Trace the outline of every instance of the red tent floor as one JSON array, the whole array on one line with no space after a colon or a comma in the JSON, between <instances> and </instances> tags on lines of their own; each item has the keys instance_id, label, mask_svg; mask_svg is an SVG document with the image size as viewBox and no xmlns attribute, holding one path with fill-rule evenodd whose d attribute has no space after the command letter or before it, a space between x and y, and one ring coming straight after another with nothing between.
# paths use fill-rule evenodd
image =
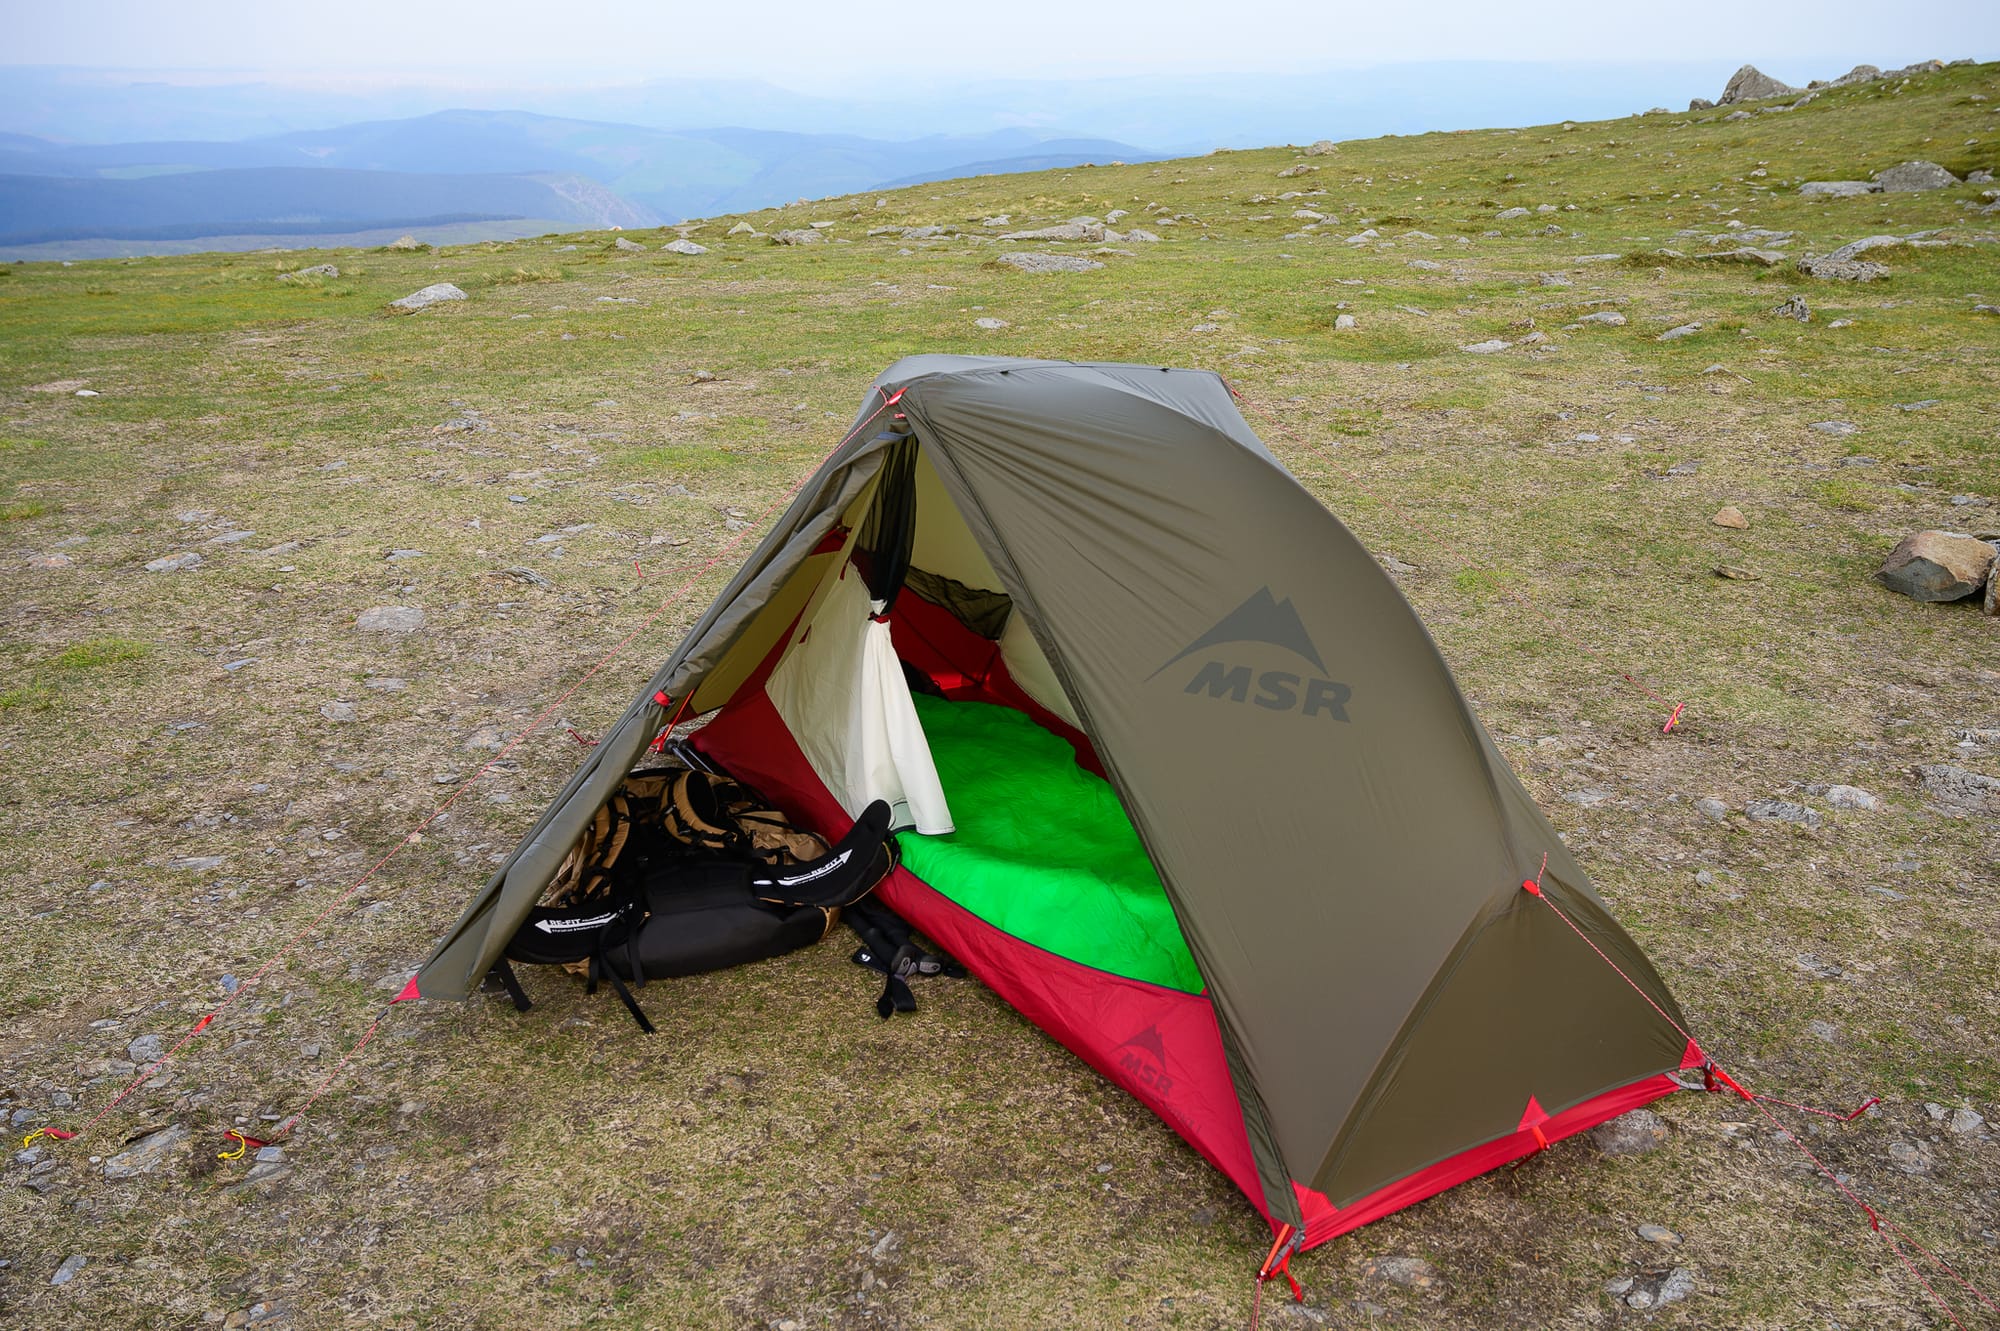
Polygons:
<instances>
[{"instance_id":1,"label":"red tent floor","mask_svg":"<svg viewBox=\"0 0 2000 1331\"><path fill-rule=\"evenodd\" d=\"M887 904L1042 1030L1148 1107L1241 1189L1260 1213L1270 1220L1211 1003L1205 994L1188 994L1087 967L1004 934L905 869L898 868L877 892ZM1301 1182L1292 1184L1305 1220L1304 1247L1311 1247L1680 1089L1668 1076L1656 1075L1608 1091L1549 1116L1531 1101L1518 1130L1446 1158L1340 1207ZM694 736L694 745L730 772L760 789L799 824L832 837L851 821L811 768L765 693L745 690ZM1700 1053L1691 1045L1683 1067L1700 1065Z\"/></svg>"}]
</instances>

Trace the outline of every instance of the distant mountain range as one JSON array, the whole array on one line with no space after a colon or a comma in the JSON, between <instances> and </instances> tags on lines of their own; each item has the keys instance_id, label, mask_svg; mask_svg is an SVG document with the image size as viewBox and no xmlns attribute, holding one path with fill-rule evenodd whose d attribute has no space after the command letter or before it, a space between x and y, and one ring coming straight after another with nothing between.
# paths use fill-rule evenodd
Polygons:
<instances>
[{"instance_id":1,"label":"distant mountain range","mask_svg":"<svg viewBox=\"0 0 2000 1331\"><path fill-rule=\"evenodd\" d=\"M120 242L143 242L145 249L219 247L230 237L329 236L382 229L490 223L548 222L546 228L640 227L903 183L1112 160L1153 161L1159 154L1104 139L1055 138L1025 129L891 141L857 136L733 128L671 131L510 111L456 111L225 142L192 140L106 144L65 144L28 135L0 133L0 256L23 257L23 248L61 244L65 255L121 253Z\"/></svg>"}]
</instances>

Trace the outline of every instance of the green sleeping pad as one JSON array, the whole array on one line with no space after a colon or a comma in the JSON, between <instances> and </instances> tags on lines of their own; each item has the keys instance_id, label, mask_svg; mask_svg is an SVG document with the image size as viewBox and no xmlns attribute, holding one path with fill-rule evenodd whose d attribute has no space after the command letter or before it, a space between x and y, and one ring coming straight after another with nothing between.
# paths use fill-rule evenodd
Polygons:
<instances>
[{"instance_id":1,"label":"green sleeping pad","mask_svg":"<svg viewBox=\"0 0 2000 1331\"><path fill-rule=\"evenodd\" d=\"M1009 935L1089 967L1195 994L1205 988L1153 866L1109 782L1078 766L1072 746L1018 711L995 705L915 695L915 702L957 830L947 836L899 835L904 865L938 891Z\"/></svg>"}]
</instances>

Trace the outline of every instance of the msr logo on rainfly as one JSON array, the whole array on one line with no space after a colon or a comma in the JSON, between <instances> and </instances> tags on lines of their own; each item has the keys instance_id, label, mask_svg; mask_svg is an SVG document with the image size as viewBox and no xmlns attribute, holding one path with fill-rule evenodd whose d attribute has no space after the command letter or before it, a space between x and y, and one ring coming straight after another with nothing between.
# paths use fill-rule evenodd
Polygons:
<instances>
[{"instance_id":1,"label":"msr logo on rainfly","mask_svg":"<svg viewBox=\"0 0 2000 1331\"><path fill-rule=\"evenodd\" d=\"M1323 715L1344 723L1350 720L1346 709L1352 690L1347 684L1324 678L1326 668L1289 597L1279 602L1268 587L1263 587L1155 671L1153 678L1191 657L1202 658L1185 685L1184 693L1238 703L1250 703L1270 711L1298 711L1309 717ZM1264 644L1280 648L1314 666L1317 676L1279 669L1256 670L1251 664L1229 659L1239 653L1220 651L1224 646L1240 647L1245 644Z\"/></svg>"}]
</instances>

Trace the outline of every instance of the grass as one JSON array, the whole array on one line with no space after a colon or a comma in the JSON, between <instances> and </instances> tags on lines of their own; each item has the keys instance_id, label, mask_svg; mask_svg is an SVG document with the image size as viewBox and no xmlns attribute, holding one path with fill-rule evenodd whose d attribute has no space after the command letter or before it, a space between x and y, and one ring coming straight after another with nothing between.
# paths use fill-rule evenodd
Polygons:
<instances>
[{"instance_id":1,"label":"grass","mask_svg":"<svg viewBox=\"0 0 2000 1331\"><path fill-rule=\"evenodd\" d=\"M926 983L916 1016L878 1024L868 983L837 946L646 991L666 1037L640 1039L616 1004L540 975L528 1015L497 1001L399 1007L287 1145L289 1176L247 1187L220 1134L301 1106L575 765L577 731L598 734L736 568L746 544L698 573L833 446L881 367L919 350L1116 359L1217 368L1243 392L1259 435L1398 575L1493 735L1715 1048L1772 1093L1828 1105L1884 1094L1878 1114L1807 1138L1855 1186L1990 1290L1999 1282L1996 1145L1940 1128L1924 1103L2000 1112L1994 824L1938 811L1908 773L1934 761L2000 774L1992 743L1959 736L2000 725L1993 620L1889 595L1868 574L1911 528L1993 529L2000 460L1992 445L2000 249L1978 188L1812 202L1792 187L1919 158L1993 168L2000 69L1989 65L1828 92L1803 109L1731 123L1712 113L1359 141L1318 159L1287 149L930 184L747 214L762 233L831 220L833 243L795 250L702 224L703 257L611 251L602 235L326 255L205 255L0 267L0 500L9 547L0 645L1 852L15 905L0 986L0 1110L76 1127L109 1100L134 1035L175 1040L288 939L334 912L164 1072L36 1174L10 1158L0 1222L0 1309L37 1326L195 1325L270 1300L300 1325L907 1326L1241 1326L1269 1235L1245 1203L1174 1135L975 984ZM1617 1160L1575 1141L1362 1230L1299 1261L1312 1312L1273 1321L1521 1328L1631 1321L1604 1282L1672 1263L1697 1272L1698 1295L1649 1319L1653 1326L1926 1325L1925 1296L1788 1149L1723 1102L1679 1097L1666 1149ZM1794 232L1787 253L1824 253L1861 235L1938 230L1943 246L1884 250L1891 277L1862 287L1689 258L1749 227ZM992 263L998 231L1116 210L1162 236L1081 275L1029 276ZM343 906L340 894L491 753L464 744L485 726L513 734L692 575L691 591ZM90 1160L168 1122L195 1133L167 1171L116 1183ZM1823 813L1817 829L1703 818L1699 797L1800 799ZM1422 1294L1364 1279L1365 1258L1401 1253L1436 1263L1444 1287ZM400 640L355 632L354 615L381 603L423 607L428 627ZM386 303L441 280L473 298L401 318ZM1884 812L1834 812L1812 790L1839 781L1876 792ZM1689 709L1677 731L1619 672ZM888 225L959 227L936 241L865 234ZM278 272L331 259L339 279L279 283ZM1929 1149L1930 1173L1895 1169L1893 1142ZM1635 1238L1640 1221L1684 1235L1670 1252ZM144 563L186 550L200 567L156 575ZM91 1262L68 1286L46 1281L71 1252ZM1594 309L1621 311L1624 327L1574 326ZM1724 503L1750 517L1745 531L1710 524ZM1808 324L1772 312L1799 294Z\"/></svg>"}]
</instances>

